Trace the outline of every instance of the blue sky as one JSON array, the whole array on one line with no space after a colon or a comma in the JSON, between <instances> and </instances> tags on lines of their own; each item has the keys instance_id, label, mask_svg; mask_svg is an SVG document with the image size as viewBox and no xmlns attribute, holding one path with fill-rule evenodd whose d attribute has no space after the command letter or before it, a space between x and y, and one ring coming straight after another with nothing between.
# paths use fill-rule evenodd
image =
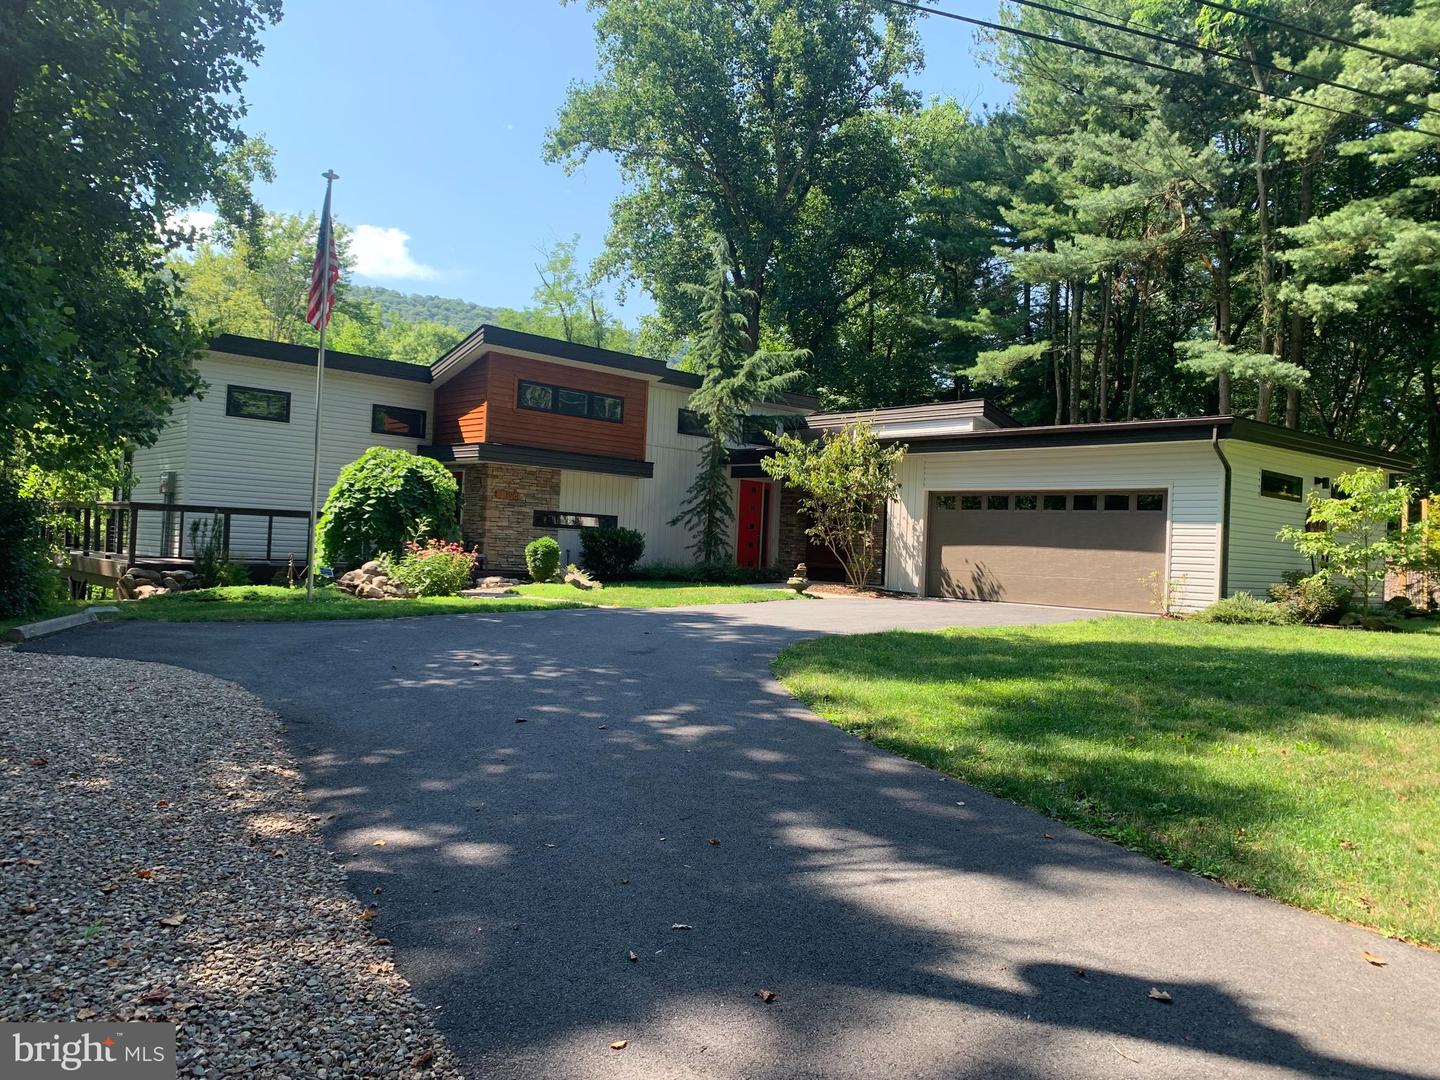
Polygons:
<instances>
[{"instance_id":1,"label":"blue sky","mask_svg":"<svg viewBox=\"0 0 1440 1080\"><path fill-rule=\"evenodd\" d=\"M583 4L548 0L289 0L283 21L265 34L265 53L244 91L251 106L245 130L264 135L276 150L277 180L257 193L267 208L290 212L318 211L324 193L320 173L331 167L341 176L334 194L335 216L356 229L357 282L506 306L529 304L539 247L580 234L580 255L588 261L603 247L610 202L622 187L612 161L596 157L574 175L543 161L540 150L570 82L592 78L596 67L592 16ZM949 96L975 106L1004 102L1008 91L973 55L973 32L962 24L930 17L921 25L927 64L912 85L925 96ZM997 0L954 0L955 9L980 18L993 18ZM635 292L620 313L630 324L651 305Z\"/></svg>"}]
</instances>

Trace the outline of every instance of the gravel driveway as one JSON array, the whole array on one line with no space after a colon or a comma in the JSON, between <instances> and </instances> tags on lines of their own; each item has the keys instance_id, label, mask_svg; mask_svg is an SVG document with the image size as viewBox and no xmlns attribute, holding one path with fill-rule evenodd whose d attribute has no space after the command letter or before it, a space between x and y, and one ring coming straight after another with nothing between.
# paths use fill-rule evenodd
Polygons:
<instances>
[{"instance_id":1,"label":"gravel driveway","mask_svg":"<svg viewBox=\"0 0 1440 1080\"><path fill-rule=\"evenodd\" d=\"M833 599L658 611L593 610L276 626L110 625L81 629L46 649L181 662L234 680L263 697L282 717L330 846L347 857L353 895L367 903L381 887L376 927L394 941L398 968L437 1017L467 1076L488 1080L879 1078L1058 1080L1345 1077L1363 1080L1440 1077L1440 955L1206 882L1080 833L855 740L799 705L768 675L768 662L785 644L819 632L1058 621L1085 614L1017 606Z\"/></svg>"},{"instance_id":2,"label":"gravel driveway","mask_svg":"<svg viewBox=\"0 0 1440 1080\"><path fill-rule=\"evenodd\" d=\"M320 816L305 804L293 760L283 749L280 721L252 695L229 683L161 664L27 654L0 648L0 830L6 845L0 864L0 1021L166 1020L178 1025L178 1063L181 1076L343 1079L461 1074L370 925L371 915L346 890L344 876L320 841Z\"/></svg>"}]
</instances>

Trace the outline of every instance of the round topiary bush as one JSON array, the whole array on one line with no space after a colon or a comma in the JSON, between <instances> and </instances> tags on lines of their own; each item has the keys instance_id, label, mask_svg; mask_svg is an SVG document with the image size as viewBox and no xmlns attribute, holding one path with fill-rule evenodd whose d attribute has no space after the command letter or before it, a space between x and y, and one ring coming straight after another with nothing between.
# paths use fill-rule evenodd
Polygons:
<instances>
[{"instance_id":1,"label":"round topiary bush","mask_svg":"<svg viewBox=\"0 0 1440 1080\"><path fill-rule=\"evenodd\" d=\"M373 447L342 469L326 500L317 531L317 552L321 563L332 566L355 565L383 554L398 556L407 541L434 537L449 538L456 534L455 504L458 489L455 479L441 463L397 448Z\"/></svg>"},{"instance_id":2,"label":"round topiary bush","mask_svg":"<svg viewBox=\"0 0 1440 1080\"><path fill-rule=\"evenodd\" d=\"M554 575L559 565L561 552L558 542L553 537L543 536L527 544L524 552L527 569L533 581L539 583L548 582Z\"/></svg>"}]
</instances>

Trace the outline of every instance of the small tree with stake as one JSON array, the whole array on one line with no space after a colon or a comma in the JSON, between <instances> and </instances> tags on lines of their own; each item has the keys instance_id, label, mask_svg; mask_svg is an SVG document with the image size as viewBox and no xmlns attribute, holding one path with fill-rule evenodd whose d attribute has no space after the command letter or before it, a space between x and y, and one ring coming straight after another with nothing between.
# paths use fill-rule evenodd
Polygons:
<instances>
[{"instance_id":1,"label":"small tree with stake","mask_svg":"<svg viewBox=\"0 0 1440 1080\"><path fill-rule=\"evenodd\" d=\"M806 442L791 433L779 436L777 453L761 462L763 470L770 476L798 489L802 494L799 507L813 522L805 533L828 548L844 566L848 585L863 590L879 562L880 544L875 535L887 502L899 493L898 470L906 449L902 445L883 446L869 425L864 423L826 434L819 442Z\"/></svg>"},{"instance_id":2,"label":"small tree with stake","mask_svg":"<svg viewBox=\"0 0 1440 1080\"><path fill-rule=\"evenodd\" d=\"M707 442L701 453L700 469L671 525L685 525L693 535L692 551L700 563L720 563L731 553L729 525L733 517L732 488L728 472L728 445L740 440L744 418L752 405L788 387L799 375L794 365L808 353L802 351L748 350L745 308L753 294L733 284L733 266L724 240L712 239L712 269L705 284L682 286L699 301L700 323L691 355L692 369L703 381L690 400L690 406L705 422Z\"/></svg>"}]
</instances>

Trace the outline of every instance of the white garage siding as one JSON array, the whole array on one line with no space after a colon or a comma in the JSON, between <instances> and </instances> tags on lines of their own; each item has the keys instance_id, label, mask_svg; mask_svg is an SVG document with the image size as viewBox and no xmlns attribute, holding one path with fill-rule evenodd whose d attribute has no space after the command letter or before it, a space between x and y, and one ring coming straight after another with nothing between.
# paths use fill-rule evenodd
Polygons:
<instances>
[{"instance_id":1,"label":"white garage siding","mask_svg":"<svg viewBox=\"0 0 1440 1080\"><path fill-rule=\"evenodd\" d=\"M172 468L180 474L176 502L308 510L311 480L315 371L313 367L252 357L234 357L211 352L197 363L207 385L203 398L191 400L178 410L155 450L136 452L135 470L138 478L131 492L136 501L159 502L159 471ZM414 452L422 441L428 441L429 425L433 424L432 390L429 384L326 369L320 461L321 502L343 467L371 446L391 446ZM226 385L278 390L291 394L289 423L226 416ZM427 416L427 440L371 433L372 405L424 410ZM231 557L263 559L267 533L264 518L236 518L232 522ZM306 526L303 520L275 520L272 557L282 560L293 553L302 564L306 551ZM142 514L142 551L148 529L153 539L158 528L158 514ZM172 427L183 452L166 440Z\"/></svg>"},{"instance_id":2,"label":"white garage siding","mask_svg":"<svg viewBox=\"0 0 1440 1080\"><path fill-rule=\"evenodd\" d=\"M1177 610L1195 610L1217 599L1219 591L1219 544L1223 471L1209 441L1182 442L907 454L902 466L902 495L890 507L885 586L898 592L924 592L924 519L930 491L1030 491L1166 489L1169 527L1167 576L1174 582Z\"/></svg>"},{"instance_id":3,"label":"white garage siding","mask_svg":"<svg viewBox=\"0 0 1440 1080\"><path fill-rule=\"evenodd\" d=\"M1306 498L1316 488L1316 478L1333 479L1362 466L1341 459L1236 440L1222 440L1221 446L1232 469L1229 556L1227 572L1227 592L1246 591L1262 599L1287 570L1311 570L1309 560L1298 553L1291 544L1276 540L1276 533L1285 526L1303 526L1307 514L1306 503L1260 495L1261 474L1264 470L1301 478Z\"/></svg>"},{"instance_id":4,"label":"white garage siding","mask_svg":"<svg viewBox=\"0 0 1440 1080\"><path fill-rule=\"evenodd\" d=\"M185 471L188 449L189 414L195 399L190 398L175 404L166 425L153 446L137 448L132 457L132 500L140 502L160 502L165 500L159 489L161 473L174 471L177 476L177 493L175 501L183 501L185 496ZM143 513L138 518L137 552L152 553L162 550L163 517L159 514Z\"/></svg>"}]
</instances>

